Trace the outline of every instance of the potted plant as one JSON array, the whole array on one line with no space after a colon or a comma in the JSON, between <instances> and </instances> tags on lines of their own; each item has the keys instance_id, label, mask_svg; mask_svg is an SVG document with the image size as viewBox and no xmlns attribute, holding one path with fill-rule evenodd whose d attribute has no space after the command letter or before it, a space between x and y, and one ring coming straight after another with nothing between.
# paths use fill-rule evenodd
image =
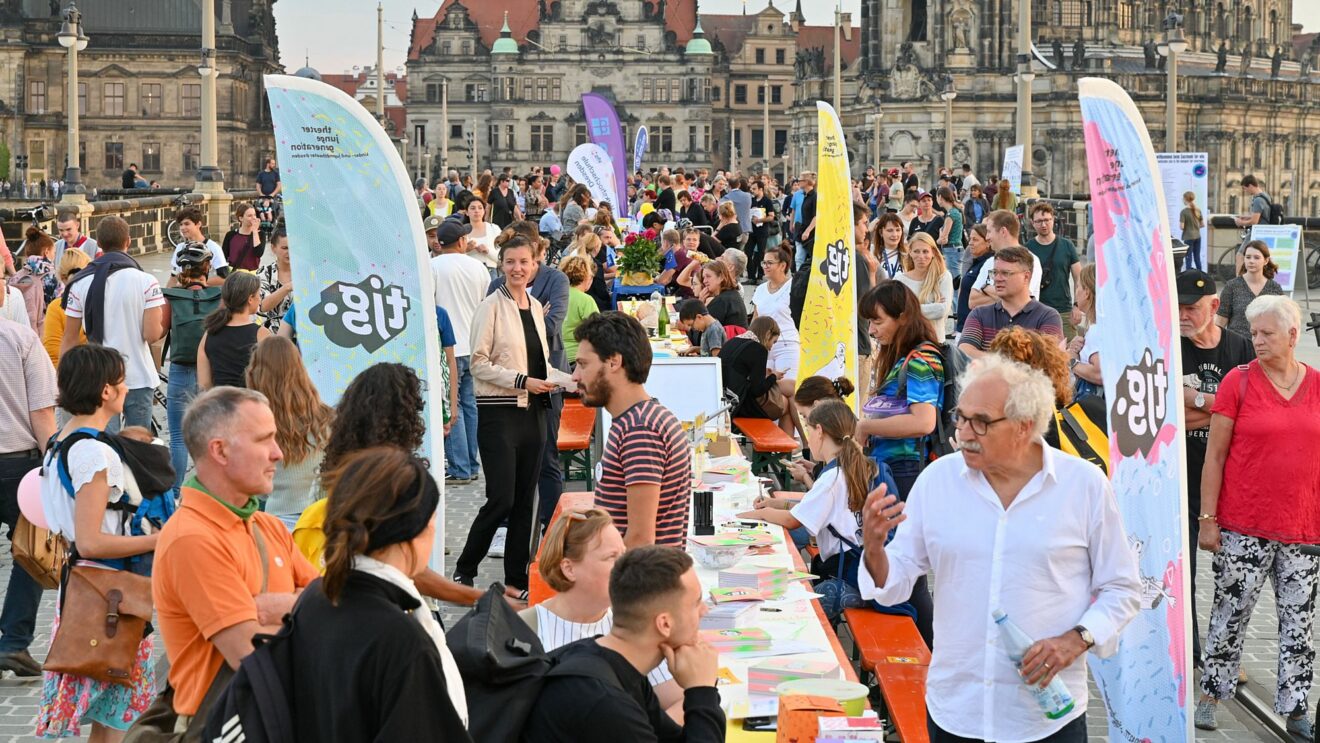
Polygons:
<instances>
[{"instance_id":1,"label":"potted plant","mask_svg":"<svg viewBox=\"0 0 1320 743\"><path fill-rule=\"evenodd\" d=\"M661 257L658 241L658 232L653 228L641 232L631 233L626 236L619 257L619 269L622 284L629 286L645 286L653 284L661 266Z\"/></svg>"}]
</instances>

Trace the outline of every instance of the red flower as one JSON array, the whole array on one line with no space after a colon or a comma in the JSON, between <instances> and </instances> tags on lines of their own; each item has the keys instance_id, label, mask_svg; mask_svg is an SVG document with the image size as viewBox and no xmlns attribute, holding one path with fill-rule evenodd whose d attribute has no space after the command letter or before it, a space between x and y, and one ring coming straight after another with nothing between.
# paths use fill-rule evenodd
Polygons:
<instances>
[{"instance_id":1,"label":"red flower","mask_svg":"<svg viewBox=\"0 0 1320 743\"><path fill-rule=\"evenodd\" d=\"M626 235L624 241L625 245L631 245L635 243L637 239L637 235L635 233L631 233Z\"/></svg>"}]
</instances>

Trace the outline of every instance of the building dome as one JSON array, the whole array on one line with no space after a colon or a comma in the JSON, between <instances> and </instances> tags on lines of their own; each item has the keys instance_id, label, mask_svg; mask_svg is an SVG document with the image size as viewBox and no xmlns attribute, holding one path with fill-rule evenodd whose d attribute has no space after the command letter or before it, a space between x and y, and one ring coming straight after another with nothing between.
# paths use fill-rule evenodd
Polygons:
<instances>
[{"instance_id":1,"label":"building dome","mask_svg":"<svg viewBox=\"0 0 1320 743\"><path fill-rule=\"evenodd\" d=\"M508 23L508 12L505 10L503 24L501 31L500 38L496 40L492 47L491 52L492 55L515 55L519 53L518 45L512 37L511 30Z\"/></svg>"},{"instance_id":2,"label":"building dome","mask_svg":"<svg viewBox=\"0 0 1320 743\"><path fill-rule=\"evenodd\" d=\"M305 66L294 73L295 77L305 78L317 81L322 81L322 76L318 71L309 66Z\"/></svg>"},{"instance_id":3,"label":"building dome","mask_svg":"<svg viewBox=\"0 0 1320 743\"><path fill-rule=\"evenodd\" d=\"M704 33L701 27L699 16L698 15L692 37L687 44L684 51L688 55L712 55L713 51L710 42L704 38Z\"/></svg>"}]
</instances>

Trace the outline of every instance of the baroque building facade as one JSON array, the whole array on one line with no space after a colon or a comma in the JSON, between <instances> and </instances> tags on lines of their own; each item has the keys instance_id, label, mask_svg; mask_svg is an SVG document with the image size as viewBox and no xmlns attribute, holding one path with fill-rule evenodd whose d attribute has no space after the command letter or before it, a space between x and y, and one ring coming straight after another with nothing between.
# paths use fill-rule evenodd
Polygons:
<instances>
[{"instance_id":1,"label":"baroque building facade","mask_svg":"<svg viewBox=\"0 0 1320 743\"><path fill-rule=\"evenodd\" d=\"M201 4L193 0L81 0L82 28L91 41L79 55L78 93L82 179L88 190L120 187L121 172L135 162L142 177L166 187L191 187L200 163L201 80L197 71L201 56ZM43 180L63 178L67 155L67 52L57 41L65 3L54 0L0 0L0 138L10 151L10 179ZM216 0L218 165L230 186L250 186L263 158L275 151L271 123L261 76L281 72L272 6L276 0ZM13 155L27 155L28 171L15 173Z\"/></svg>"},{"instance_id":2,"label":"baroque building facade","mask_svg":"<svg viewBox=\"0 0 1320 743\"><path fill-rule=\"evenodd\" d=\"M1168 78L1158 44L1164 38L1163 21L1170 12L1180 13L1188 50L1178 55L1177 151L1209 153L1211 211L1241 212L1247 205L1239 183L1245 174L1255 174L1290 214L1320 214L1320 77L1315 71L1320 36L1302 36L1292 22L1292 2L1279 0L1032 0L1032 169L1041 194L1063 197L1086 194L1085 156L1076 82L1082 76L1112 78L1128 91L1141 110L1157 152L1166 150L1165 112ZM912 160L927 183L944 160L945 137L952 137L952 167L968 162L983 181L1000 172L1005 148L1015 144L1017 2L992 0L862 0L859 57L843 73L841 117L856 171L873 164L891 167ZM829 100L833 89L832 73L817 63L798 69L790 140L791 158L805 164L815 160L815 99ZM957 92L950 123L939 95L950 78Z\"/></svg>"}]
</instances>

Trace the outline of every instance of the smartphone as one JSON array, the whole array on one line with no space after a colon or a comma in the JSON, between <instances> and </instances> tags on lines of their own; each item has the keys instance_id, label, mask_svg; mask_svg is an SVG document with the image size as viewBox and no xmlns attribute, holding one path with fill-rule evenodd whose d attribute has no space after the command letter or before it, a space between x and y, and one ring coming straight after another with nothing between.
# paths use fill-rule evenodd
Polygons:
<instances>
[{"instance_id":1,"label":"smartphone","mask_svg":"<svg viewBox=\"0 0 1320 743\"><path fill-rule=\"evenodd\" d=\"M745 731L755 732L766 731L777 731L777 717L749 717L744 719L742 726Z\"/></svg>"}]
</instances>

